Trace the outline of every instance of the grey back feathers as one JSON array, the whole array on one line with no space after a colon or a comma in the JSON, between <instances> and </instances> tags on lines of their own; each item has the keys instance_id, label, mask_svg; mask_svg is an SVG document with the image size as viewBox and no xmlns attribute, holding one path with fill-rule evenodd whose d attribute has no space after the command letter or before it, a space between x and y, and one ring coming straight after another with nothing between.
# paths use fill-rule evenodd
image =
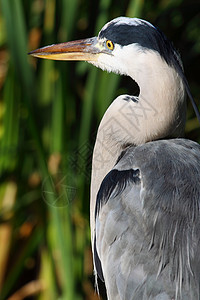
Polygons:
<instances>
[{"instance_id":1,"label":"grey back feathers","mask_svg":"<svg viewBox=\"0 0 200 300\"><path fill-rule=\"evenodd\" d=\"M200 258L199 254L200 244L200 146L194 142L182 139L176 139L151 142L135 147L129 147L123 156L114 168L105 178L100 188L96 205L96 227L95 248L97 248L95 260L103 262L103 271L101 265L96 265L97 271L102 279L103 273L106 281L109 299L186 299L194 300L199 299Z\"/></svg>"}]
</instances>

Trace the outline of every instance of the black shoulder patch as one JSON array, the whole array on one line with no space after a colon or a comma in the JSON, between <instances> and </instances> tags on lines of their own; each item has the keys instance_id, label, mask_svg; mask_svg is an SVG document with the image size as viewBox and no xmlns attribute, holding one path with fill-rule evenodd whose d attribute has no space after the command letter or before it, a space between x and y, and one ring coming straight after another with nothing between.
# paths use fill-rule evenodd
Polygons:
<instances>
[{"instance_id":1,"label":"black shoulder patch","mask_svg":"<svg viewBox=\"0 0 200 300\"><path fill-rule=\"evenodd\" d=\"M138 103L139 99L139 97L129 95L125 95L123 98L123 100L128 101L126 102L132 101L136 103Z\"/></svg>"},{"instance_id":2,"label":"black shoulder patch","mask_svg":"<svg viewBox=\"0 0 200 300\"><path fill-rule=\"evenodd\" d=\"M102 282L104 282L104 278L102 268L101 262L98 255L96 247L96 235L95 233L94 242L94 262L97 273Z\"/></svg>"},{"instance_id":3,"label":"black shoulder patch","mask_svg":"<svg viewBox=\"0 0 200 300\"><path fill-rule=\"evenodd\" d=\"M116 169L112 169L106 176L103 180L97 195L95 211L95 220L99 212L102 205L106 204L110 197L114 191L113 198L122 193L128 184L131 183L139 184L140 182L140 176L139 178L140 173L139 169L133 170L135 169L132 169L120 171Z\"/></svg>"}]
</instances>

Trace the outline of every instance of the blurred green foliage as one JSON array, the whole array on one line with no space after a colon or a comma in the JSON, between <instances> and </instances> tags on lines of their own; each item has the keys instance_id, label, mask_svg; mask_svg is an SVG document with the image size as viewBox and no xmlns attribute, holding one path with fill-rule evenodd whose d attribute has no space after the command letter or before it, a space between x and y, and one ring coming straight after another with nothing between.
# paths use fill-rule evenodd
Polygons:
<instances>
[{"instance_id":1,"label":"blurred green foliage","mask_svg":"<svg viewBox=\"0 0 200 300\"><path fill-rule=\"evenodd\" d=\"M97 127L104 112L112 100L121 93L131 91L131 81L113 74L108 74L84 63L44 61L27 56L28 51L48 44L87 37L94 36L107 21L121 15L141 17L160 27L174 43L181 53L186 73L193 95L197 102L200 98L200 79L199 75L200 57L200 2L188 0L171 1L133 0L118 1L104 0L72 0L0 0L0 151L0 299L53 299L97 299L94 293L90 244L89 217L89 191L91 158ZM189 103L186 136L200 142L199 126Z\"/></svg>"}]
</instances>

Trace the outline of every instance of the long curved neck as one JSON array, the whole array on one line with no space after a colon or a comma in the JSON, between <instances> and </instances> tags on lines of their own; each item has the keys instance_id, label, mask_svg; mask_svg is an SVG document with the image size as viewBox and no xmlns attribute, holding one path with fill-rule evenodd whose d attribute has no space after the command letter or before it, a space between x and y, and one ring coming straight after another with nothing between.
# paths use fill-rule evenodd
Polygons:
<instances>
[{"instance_id":1,"label":"long curved neck","mask_svg":"<svg viewBox=\"0 0 200 300\"><path fill-rule=\"evenodd\" d=\"M105 113L99 127L93 154L92 170L90 211L91 213L91 225L92 239L95 227L94 220L94 213L97 193L101 183L106 174L112 169L124 147L128 144L139 145L157 139L168 137L178 137L182 136L184 128L186 107L185 106L185 93L182 80L174 69L166 64L164 61L156 61L163 59L156 55L152 55L151 61L145 62L143 57L143 62L139 62L135 65L130 66L129 74L138 84L140 88L140 94L138 99L127 95L120 96L114 100ZM162 68L157 68L156 65L164 67ZM143 70L140 66L145 66Z\"/></svg>"}]
</instances>

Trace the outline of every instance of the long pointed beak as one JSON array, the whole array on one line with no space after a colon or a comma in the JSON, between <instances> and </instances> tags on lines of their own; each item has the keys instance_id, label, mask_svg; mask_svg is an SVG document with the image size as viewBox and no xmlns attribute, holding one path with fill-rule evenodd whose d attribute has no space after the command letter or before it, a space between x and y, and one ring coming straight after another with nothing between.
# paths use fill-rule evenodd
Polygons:
<instances>
[{"instance_id":1,"label":"long pointed beak","mask_svg":"<svg viewBox=\"0 0 200 300\"><path fill-rule=\"evenodd\" d=\"M34 50L29 53L27 54L29 54L36 57L54 60L71 60L96 61L98 57L98 55L102 50L99 45L96 37L92 37L94 38L91 38L80 40L57 44L55 44Z\"/></svg>"}]
</instances>

